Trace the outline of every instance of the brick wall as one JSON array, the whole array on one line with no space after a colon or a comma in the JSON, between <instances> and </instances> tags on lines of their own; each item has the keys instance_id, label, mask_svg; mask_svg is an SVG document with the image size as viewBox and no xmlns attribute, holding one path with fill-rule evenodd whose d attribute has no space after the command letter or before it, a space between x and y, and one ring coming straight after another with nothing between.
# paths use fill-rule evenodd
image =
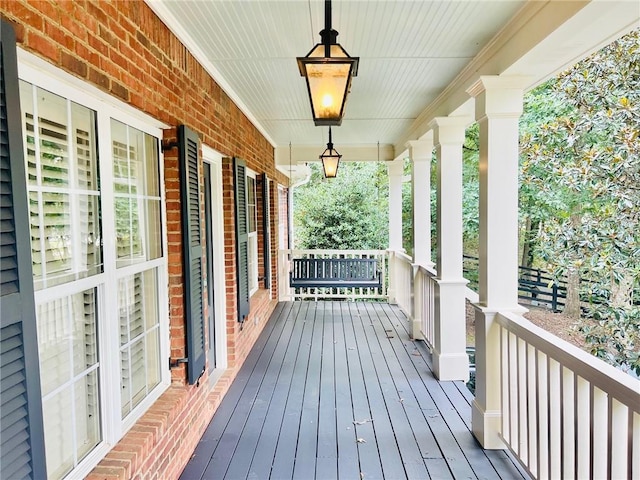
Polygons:
<instances>
[{"instance_id":1,"label":"brick wall","mask_svg":"<svg viewBox=\"0 0 640 480\"><path fill-rule=\"evenodd\" d=\"M185 124L198 133L202 142L229 157L237 156L245 159L249 168L274 180L272 195L276 192L277 184L287 184L287 179L275 169L273 148L179 41L142 1L100 2L1 0L0 15L15 25L19 44L25 49L121 100L169 125ZM276 305L266 290L260 290L251 298L251 313L241 329L236 319L236 278L232 160L228 158L223 161L224 244L228 353L229 367L210 392L205 377L199 386L187 386L184 366L172 370L172 386L130 430L88 477L93 480L111 478L177 478L211 417ZM172 359L185 357L185 329L183 299L181 228L177 153L176 149L165 151L165 178L167 217L171 352ZM278 205L273 195L271 218L273 291L276 291L276 258ZM174 128L165 132L165 139L175 138L176 132Z\"/></svg>"}]
</instances>

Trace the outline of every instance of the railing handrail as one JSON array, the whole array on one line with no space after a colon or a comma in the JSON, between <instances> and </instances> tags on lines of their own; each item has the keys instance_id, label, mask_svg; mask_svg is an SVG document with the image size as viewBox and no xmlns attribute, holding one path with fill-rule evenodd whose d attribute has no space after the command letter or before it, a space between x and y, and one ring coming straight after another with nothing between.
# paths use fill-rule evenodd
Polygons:
<instances>
[{"instance_id":1,"label":"railing handrail","mask_svg":"<svg viewBox=\"0 0 640 480\"><path fill-rule=\"evenodd\" d=\"M418 267L420 271L421 271L426 275L433 277L437 277L437 272L434 267L429 267L421 265L418 266Z\"/></svg>"},{"instance_id":2,"label":"railing handrail","mask_svg":"<svg viewBox=\"0 0 640 480\"><path fill-rule=\"evenodd\" d=\"M640 381L596 357L542 329L520 315L512 312L499 312L496 318L498 323L506 329L569 369L601 390L620 400L635 412L640 413Z\"/></svg>"},{"instance_id":3,"label":"railing handrail","mask_svg":"<svg viewBox=\"0 0 640 480\"><path fill-rule=\"evenodd\" d=\"M286 252L292 255L308 254L321 255L343 255L347 254L370 255L383 255L387 253L387 250L377 249L283 249L282 251Z\"/></svg>"}]
</instances>

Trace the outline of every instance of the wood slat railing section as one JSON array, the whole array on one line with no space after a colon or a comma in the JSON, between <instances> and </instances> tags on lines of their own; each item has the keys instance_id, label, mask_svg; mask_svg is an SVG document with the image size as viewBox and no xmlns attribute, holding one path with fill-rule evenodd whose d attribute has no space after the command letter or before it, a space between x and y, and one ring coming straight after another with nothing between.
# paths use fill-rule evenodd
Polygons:
<instances>
[{"instance_id":1,"label":"wood slat railing section","mask_svg":"<svg viewBox=\"0 0 640 480\"><path fill-rule=\"evenodd\" d=\"M389 258L390 273L391 273L389 289L390 297L390 302L398 305L409 318L413 317L412 293L413 285L413 270L411 257L402 252L395 252L391 251Z\"/></svg>"},{"instance_id":2,"label":"wood slat railing section","mask_svg":"<svg viewBox=\"0 0 640 480\"><path fill-rule=\"evenodd\" d=\"M534 478L583 478L640 479L640 381L541 329L517 314L507 313L495 316L500 329L502 429L502 436L506 444L528 469Z\"/></svg>"},{"instance_id":3,"label":"wood slat railing section","mask_svg":"<svg viewBox=\"0 0 640 480\"><path fill-rule=\"evenodd\" d=\"M436 271L419 265L416 270L416 284L415 297L414 301L420 313L419 317L421 328L421 332L423 339L432 350L434 343L435 319L435 306L434 297L435 299Z\"/></svg>"}]
</instances>

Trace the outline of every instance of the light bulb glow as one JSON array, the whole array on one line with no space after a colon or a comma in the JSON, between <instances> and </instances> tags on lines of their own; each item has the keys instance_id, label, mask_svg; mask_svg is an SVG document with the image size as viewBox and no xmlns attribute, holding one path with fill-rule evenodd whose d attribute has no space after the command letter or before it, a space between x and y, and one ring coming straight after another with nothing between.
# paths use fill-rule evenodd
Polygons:
<instances>
[{"instance_id":1,"label":"light bulb glow","mask_svg":"<svg viewBox=\"0 0 640 480\"><path fill-rule=\"evenodd\" d=\"M333 98L331 94L327 93L322 97L322 106L326 108L331 107L333 104Z\"/></svg>"}]
</instances>

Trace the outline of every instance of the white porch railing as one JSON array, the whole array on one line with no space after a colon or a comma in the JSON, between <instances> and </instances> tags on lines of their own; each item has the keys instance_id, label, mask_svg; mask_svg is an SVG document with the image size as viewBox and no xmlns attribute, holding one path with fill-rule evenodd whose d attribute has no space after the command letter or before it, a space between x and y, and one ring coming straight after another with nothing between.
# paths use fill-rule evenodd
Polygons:
<instances>
[{"instance_id":1,"label":"white porch railing","mask_svg":"<svg viewBox=\"0 0 640 480\"><path fill-rule=\"evenodd\" d=\"M436 283L435 278L437 274L434 270L421 266L416 267L415 280L415 314L420 323L420 328L423 339L431 349L433 349L435 340L435 293Z\"/></svg>"},{"instance_id":2,"label":"white porch railing","mask_svg":"<svg viewBox=\"0 0 640 480\"><path fill-rule=\"evenodd\" d=\"M640 479L640 382L628 375L538 327L516 313L499 314L495 317L500 329L502 436L508 446L535 478L546 479L561 478Z\"/></svg>"},{"instance_id":3,"label":"white porch railing","mask_svg":"<svg viewBox=\"0 0 640 480\"><path fill-rule=\"evenodd\" d=\"M414 339L423 339L431 349L434 345L435 305L435 283L436 271L412 263L412 258L401 252L390 252L389 261L389 268L392 273L389 290L391 296L395 297L395 302L413 322L418 327L414 329L413 335Z\"/></svg>"},{"instance_id":4,"label":"white porch railing","mask_svg":"<svg viewBox=\"0 0 640 480\"><path fill-rule=\"evenodd\" d=\"M387 273L388 253L384 250L286 250L279 250L279 301L286 301L301 299L388 299L387 288ZM306 287L290 288L290 276L292 259L305 258L354 259L376 259L382 280L382 288L370 287Z\"/></svg>"},{"instance_id":5,"label":"white porch railing","mask_svg":"<svg viewBox=\"0 0 640 480\"><path fill-rule=\"evenodd\" d=\"M413 267L412 264L412 258L402 252L390 251L389 256L390 277L389 288L390 302L398 305L409 318L413 317L412 306Z\"/></svg>"}]
</instances>

